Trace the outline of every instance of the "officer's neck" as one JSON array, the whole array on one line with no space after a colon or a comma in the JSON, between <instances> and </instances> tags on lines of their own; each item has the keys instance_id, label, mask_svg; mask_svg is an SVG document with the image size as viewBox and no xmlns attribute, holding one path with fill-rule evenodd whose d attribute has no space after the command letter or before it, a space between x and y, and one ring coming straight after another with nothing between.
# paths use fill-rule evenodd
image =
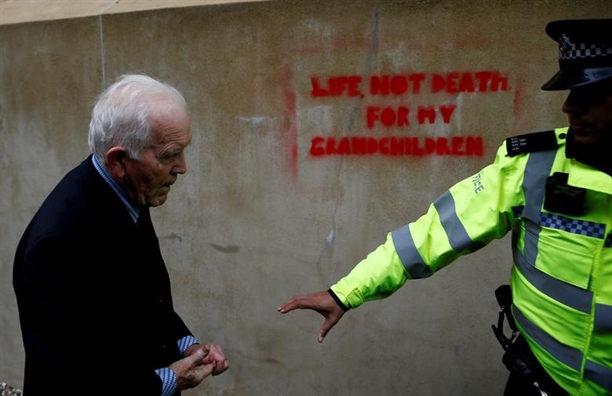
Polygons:
<instances>
[{"instance_id":1,"label":"officer's neck","mask_svg":"<svg viewBox=\"0 0 612 396\"><path fill-rule=\"evenodd\" d=\"M576 142L574 134L570 127L567 135L566 150L566 156L569 158L573 158L587 165L591 166L612 176L612 158L609 147L604 147L603 145L595 146L587 146L581 145Z\"/></svg>"}]
</instances>

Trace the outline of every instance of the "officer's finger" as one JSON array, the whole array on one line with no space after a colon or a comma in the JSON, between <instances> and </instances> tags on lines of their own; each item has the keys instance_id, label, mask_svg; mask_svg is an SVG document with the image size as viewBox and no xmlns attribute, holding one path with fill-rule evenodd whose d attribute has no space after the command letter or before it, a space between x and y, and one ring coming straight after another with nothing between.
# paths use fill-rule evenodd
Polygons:
<instances>
[{"instance_id":1,"label":"officer's finger","mask_svg":"<svg viewBox=\"0 0 612 396\"><path fill-rule=\"evenodd\" d=\"M286 313L296 309L311 309L311 305L308 299L306 294L302 296L298 296L294 297L290 300L282 305L276 310L281 313Z\"/></svg>"},{"instance_id":2,"label":"officer's finger","mask_svg":"<svg viewBox=\"0 0 612 396\"><path fill-rule=\"evenodd\" d=\"M294 297L277 308L277 311L284 314L285 313L289 312L297 308L298 308L297 304L295 301L295 297Z\"/></svg>"}]
</instances>

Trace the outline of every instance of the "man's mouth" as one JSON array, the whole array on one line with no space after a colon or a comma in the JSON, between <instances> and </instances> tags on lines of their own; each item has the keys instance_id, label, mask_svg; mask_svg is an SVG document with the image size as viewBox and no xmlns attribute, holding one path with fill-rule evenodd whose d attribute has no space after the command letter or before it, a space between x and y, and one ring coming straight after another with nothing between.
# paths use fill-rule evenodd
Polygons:
<instances>
[{"instance_id":1,"label":"man's mouth","mask_svg":"<svg viewBox=\"0 0 612 396\"><path fill-rule=\"evenodd\" d=\"M573 131L578 134L584 133L589 128L589 124L587 123L582 122L570 121L570 126L572 130Z\"/></svg>"}]
</instances>

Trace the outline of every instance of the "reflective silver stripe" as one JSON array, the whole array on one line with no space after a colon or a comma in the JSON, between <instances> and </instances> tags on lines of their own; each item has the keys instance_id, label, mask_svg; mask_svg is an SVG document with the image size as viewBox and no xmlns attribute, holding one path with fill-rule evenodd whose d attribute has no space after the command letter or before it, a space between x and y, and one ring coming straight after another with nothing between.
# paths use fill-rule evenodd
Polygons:
<instances>
[{"instance_id":1,"label":"reflective silver stripe","mask_svg":"<svg viewBox=\"0 0 612 396\"><path fill-rule=\"evenodd\" d=\"M397 253L404 267L413 279L426 278L433 274L430 268L423 261L415 245L408 224L392 232L392 239Z\"/></svg>"},{"instance_id":2,"label":"reflective silver stripe","mask_svg":"<svg viewBox=\"0 0 612 396\"><path fill-rule=\"evenodd\" d=\"M595 316L594 323L595 329L602 330L607 330L612 331L612 306L608 305L600 304L595 304Z\"/></svg>"},{"instance_id":3,"label":"reflective silver stripe","mask_svg":"<svg viewBox=\"0 0 612 396\"><path fill-rule=\"evenodd\" d=\"M544 200L546 180L555 159L556 150L549 150L530 154L528 159L522 186L525 193L525 206L521 209L513 208L516 212L520 212L525 224L528 233L534 237L524 237L524 249L522 254L518 249L516 241L513 241L512 246L514 257L514 262L523 276L541 292L567 306L585 313L591 313L593 293L554 278L534 267L538 254L538 241L541 230L542 215L541 211Z\"/></svg>"},{"instance_id":4,"label":"reflective silver stripe","mask_svg":"<svg viewBox=\"0 0 612 396\"><path fill-rule=\"evenodd\" d=\"M545 282L549 276L544 276L540 277L541 271L535 269L534 264L538 255L538 243L541 227L539 226L541 209L545 194L545 184L556 155L556 150L550 150L541 152L531 153L528 159L525 169L522 187L525 195L525 205L520 216L524 219L524 223L527 230L534 238L524 236L524 253L520 254L516 241L512 241L514 261L522 274L535 286L543 292L549 294L541 288L549 282ZM549 291L554 293L554 289Z\"/></svg>"},{"instance_id":5,"label":"reflective silver stripe","mask_svg":"<svg viewBox=\"0 0 612 396\"><path fill-rule=\"evenodd\" d=\"M516 213L525 220L525 226L527 230L534 238L528 236L524 238L524 255L518 250L516 242L516 235L513 235L513 247L514 261L521 274L540 291L565 305L586 313L591 313L593 293L566 283L554 278L535 268L534 264L538 255L538 240L541 229L540 225L559 228L569 232L602 238L603 230L594 228L591 224L560 222L558 218L553 218L541 212L545 194L545 184L557 152L552 150L530 154L524 174L523 189L525 196L525 207L518 209ZM524 331L528 335L539 345L559 361L580 372L583 355L580 351L561 344L527 319L516 306L511 306L515 318ZM612 392L612 369L587 360L585 367L584 377L598 384L607 390ZM595 308L595 326L599 329L612 329L612 307L599 304ZM610 234L603 245L610 246Z\"/></svg>"},{"instance_id":6,"label":"reflective silver stripe","mask_svg":"<svg viewBox=\"0 0 612 396\"><path fill-rule=\"evenodd\" d=\"M525 317L516 306L512 305L512 312L516 320L527 335L532 338L535 342L559 361L579 372L581 371L581 366L583 354L577 350L564 345L563 345L536 326Z\"/></svg>"},{"instance_id":7,"label":"reflective silver stripe","mask_svg":"<svg viewBox=\"0 0 612 396\"><path fill-rule=\"evenodd\" d=\"M552 277L533 266L535 257L524 257L513 243L513 249L514 263L524 277L541 292L567 306L582 312L589 314L592 308L593 291L585 290ZM530 247L528 250L528 245L536 245L538 242L526 237L525 244L525 252L537 250L537 247Z\"/></svg>"},{"instance_id":8,"label":"reflective silver stripe","mask_svg":"<svg viewBox=\"0 0 612 396\"><path fill-rule=\"evenodd\" d=\"M556 150L549 150L540 152L530 153L525 169L523 183L522 187L525 195L525 206L522 213L522 217L529 220L535 224L539 224L540 220L540 214L545 194L545 185L556 155Z\"/></svg>"},{"instance_id":9,"label":"reflective silver stripe","mask_svg":"<svg viewBox=\"0 0 612 396\"><path fill-rule=\"evenodd\" d=\"M541 230L541 210L545 194L545 184L556 155L556 150L550 150L530 154L524 173L523 188L525 196L525 206L522 211L521 218L523 216L526 229L531 236L524 236L524 252L521 254L517 247L517 242L513 240L513 248L514 262L523 276L543 293L567 306L586 313L591 313L593 293L561 281L535 268L535 264L538 254L538 241Z\"/></svg>"},{"instance_id":10,"label":"reflective silver stripe","mask_svg":"<svg viewBox=\"0 0 612 396\"><path fill-rule=\"evenodd\" d=\"M468 234L456 213L455 200L448 190L433 203L438 213L440 220L449 240L451 246L455 252L460 253L466 250L474 252L486 245L481 242L474 242Z\"/></svg>"},{"instance_id":11,"label":"reflective silver stripe","mask_svg":"<svg viewBox=\"0 0 612 396\"><path fill-rule=\"evenodd\" d=\"M584 378L593 382L599 385L608 391L612 392L612 369L591 361L587 361L585 365L584 372Z\"/></svg>"}]
</instances>

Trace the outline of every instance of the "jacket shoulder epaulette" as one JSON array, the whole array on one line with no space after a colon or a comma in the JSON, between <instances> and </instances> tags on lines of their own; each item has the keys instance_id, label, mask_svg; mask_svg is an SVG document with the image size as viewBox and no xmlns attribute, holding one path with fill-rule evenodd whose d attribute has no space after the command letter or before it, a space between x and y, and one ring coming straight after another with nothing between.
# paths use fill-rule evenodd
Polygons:
<instances>
[{"instance_id":1,"label":"jacket shoulder epaulette","mask_svg":"<svg viewBox=\"0 0 612 396\"><path fill-rule=\"evenodd\" d=\"M508 156L513 157L525 153L549 150L557 148L558 145L555 132L554 130L537 132L515 136L506 139L505 143Z\"/></svg>"}]
</instances>

